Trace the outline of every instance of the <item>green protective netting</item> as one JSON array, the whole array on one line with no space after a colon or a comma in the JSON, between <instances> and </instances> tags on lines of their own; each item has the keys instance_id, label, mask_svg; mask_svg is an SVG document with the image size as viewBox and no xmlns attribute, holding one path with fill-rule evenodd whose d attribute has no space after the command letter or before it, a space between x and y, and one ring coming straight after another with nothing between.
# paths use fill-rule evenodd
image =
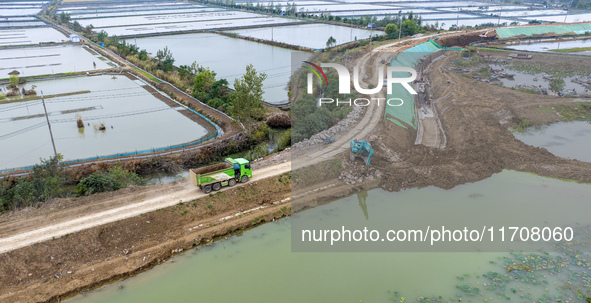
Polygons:
<instances>
[{"instance_id":1,"label":"green protective netting","mask_svg":"<svg viewBox=\"0 0 591 303\"><path fill-rule=\"evenodd\" d=\"M583 23L579 24L572 24L550 25L531 26L513 27L501 28L496 30L497 35L501 38L509 38L523 35L528 36L541 35L553 33L560 35L569 33L582 34L586 32L591 32L591 23Z\"/></svg>"},{"instance_id":2,"label":"green protective netting","mask_svg":"<svg viewBox=\"0 0 591 303\"><path fill-rule=\"evenodd\" d=\"M417 120L415 110L415 97L407 91L401 84L393 84L392 90L392 94L388 94L387 99L398 98L402 99L404 102L402 106L386 106L385 119L389 120L394 123L404 128L407 128L406 124L416 130L417 126ZM391 59L390 66L402 66L414 68L420 59L443 48L431 39L429 41L422 43L405 50ZM408 77L408 74L403 72L394 72L392 77ZM397 102L391 102L394 104Z\"/></svg>"}]
</instances>

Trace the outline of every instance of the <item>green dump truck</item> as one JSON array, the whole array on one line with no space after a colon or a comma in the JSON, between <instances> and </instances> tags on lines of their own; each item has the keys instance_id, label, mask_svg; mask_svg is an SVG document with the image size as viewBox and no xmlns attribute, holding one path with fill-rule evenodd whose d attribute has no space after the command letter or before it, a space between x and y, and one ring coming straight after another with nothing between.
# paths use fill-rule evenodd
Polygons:
<instances>
[{"instance_id":1,"label":"green dump truck","mask_svg":"<svg viewBox=\"0 0 591 303\"><path fill-rule=\"evenodd\" d=\"M238 182L246 183L252 176L252 170L249 161L243 158L231 159L233 158L226 158L225 162L200 168L190 170L190 177L193 183L194 184L202 189L204 193L209 193L212 191L218 191L224 186L233 186Z\"/></svg>"}]
</instances>

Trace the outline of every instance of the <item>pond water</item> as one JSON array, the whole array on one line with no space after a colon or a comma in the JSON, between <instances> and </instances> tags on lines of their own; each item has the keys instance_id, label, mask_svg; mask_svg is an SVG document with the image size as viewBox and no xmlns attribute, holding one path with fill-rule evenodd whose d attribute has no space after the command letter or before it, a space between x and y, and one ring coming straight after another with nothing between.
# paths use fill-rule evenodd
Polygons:
<instances>
[{"instance_id":1,"label":"pond water","mask_svg":"<svg viewBox=\"0 0 591 303\"><path fill-rule=\"evenodd\" d=\"M361 10L370 10L391 9L392 7L380 5L358 4L341 4L319 5L306 5L305 2L300 2L295 4L298 11L299 12L313 13L316 12L323 12L348 11Z\"/></svg>"},{"instance_id":2,"label":"pond water","mask_svg":"<svg viewBox=\"0 0 591 303\"><path fill-rule=\"evenodd\" d=\"M86 19L81 19L77 21L83 26L87 26L91 24L96 28L136 25L150 25L170 23L197 22L203 21L241 19L263 17L263 15L237 11L217 11L215 12L192 13L172 14L151 15L145 16L131 16L106 18Z\"/></svg>"},{"instance_id":3,"label":"pond water","mask_svg":"<svg viewBox=\"0 0 591 303\"><path fill-rule=\"evenodd\" d=\"M287 103L287 86L291 73L291 56L294 51L259 43L227 37L221 35L204 33L186 34L167 36L140 38L129 40L130 43L137 43L139 48L144 49L153 54L167 46L171 51L175 60L175 65L190 65L195 62L216 72L218 79L226 78L232 88L235 79L240 77L245 73L245 69L248 64L252 64L258 72L264 72L268 75L263 87L265 101L271 103Z\"/></svg>"},{"instance_id":4,"label":"pond water","mask_svg":"<svg viewBox=\"0 0 591 303\"><path fill-rule=\"evenodd\" d=\"M150 3L150 6L147 6L143 3L139 3L128 5L91 5L93 6L85 5L92 2L79 2L78 5L63 6L57 10L57 14L64 12L74 14L79 14L108 13L119 12L152 11L162 11L163 14L169 10L180 9L188 9L198 7L204 7L206 6L183 3L174 3L170 2L160 3Z\"/></svg>"},{"instance_id":5,"label":"pond water","mask_svg":"<svg viewBox=\"0 0 591 303\"><path fill-rule=\"evenodd\" d=\"M550 9L546 10L531 10L515 11L499 12L495 12L495 14L499 14L503 17L520 17L531 16L552 15L560 15L564 16L566 13L566 11L553 9Z\"/></svg>"},{"instance_id":6,"label":"pond water","mask_svg":"<svg viewBox=\"0 0 591 303\"><path fill-rule=\"evenodd\" d=\"M113 17L130 16L153 15L171 14L192 13L200 12L223 11L224 9L220 8L192 7L191 8L179 9L162 10L158 9L137 11L123 12L88 12L80 14L71 15L71 18L76 20L83 19Z\"/></svg>"},{"instance_id":7,"label":"pond water","mask_svg":"<svg viewBox=\"0 0 591 303\"><path fill-rule=\"evenodd\" d=\"M560 122L540 127L534 127L526 129L525 133L514 133L515 137L527 144L534 146L545 148L552 153L558 156L582 161L591 162L591 131L591 124L585 121L575 121L571 122Z\"/></svg>"},{"instance_id":8,"label":"pond water","mask_svg":"<svg viewBox=\"0 0 591 303\"><path fill-rule=\"evenodd\" d=\"M41 21L28 21L24 22L16 21L14 22L0 22L0 27L4 28L13 27L39 27L44 26L47 24Z\"/></svg>"},{"instance_id":9,"label":"pond water","mask_svg":"<svg viewBox=\"0 0 591 303\"><path fill-rule=\"evenodd\" d=\"M24 48L4 49L0 49L0 79L9 77L8 73L17 70L21 76L50 75L61 73L87 71L116 67L116 65L109 60L95 53L89 52L85 47L78 45L62 45L58 46L51 46ZM93 62L97 65L95 69Z\"/></svg>"},{"instance_id":10,"label":"pond water","mask_svg":"<svg viewBox=\"0 0 591 303\"><path fill-rule=\"evenodd\" d=\"M490 65L496 68L504 68L504 71L515 76L512 78L508 78L498 79L504 84L502 85L508 87L521 88L526 88L532 86L534 86L547 89L550 94L549 85L551 80L546 79L540 74L535 74L533 75L513 70L504 66ZM574 90L577 94L581 94L588 93L589 88L579 83L572 82L571 81L580 77L574 76L569 76L564 78L564 87L563 92L568 93L572 92Z\"/></svg>"},{"instance_id":11,"label":"pond water","mask_svg":"<svg viewBox=\"0 0 591 303\"><path fill-rule=\"evenodd\" d=\"M69 39L65 35L58 31L52 28L46 27L41 28L19 29L12 29L0 30L0 46L15 45L34 44L38 44L44 42L62 42Z\"/></svg>"},{"instance_id":12,"label":"pond water","mask_svg":"<svg viewBox=\"0 0 591 303\"><path fill-rule=\"evenodd\" d=\"M512 45L506 46L506 48L518 50L523 50L543 52L549 52L550 50L575 48L582 47L591 47L591 39L584 39L586 40L581 40L559 41L561 42L556 41L538 42L533 41L529 43L521 43L516 45ZM591 51L584 51L582 52L573 52L573 54L591 54Z\"/></svg>"},{"instance_id":13,"label":"pond water","mask_svg":"<svg viewBox=\"0 0 591 303\"><path fill-rule=\"evenodd\" d=\"M17 8L19 9L0 8L0 17L19 16L31 16L35 15L41 11L41 10L40 6L39 8Z\"/></svg>"},{"instance_id":14,"label":"pond water","mask_svg":"<svg viewBox=\"0 0 591 303\"><path fill-rule=\"evenodd\" d=\"M578 14L569 13L568 16L548 16L532 17L527 17L524 19L547 21L559 22L560 23L565 22L565 17L566 17L566 22L569 23L580 22L591 21L591 13L576 13Z\"/></svg>"},{"instance_id":15,"label":"pond water","mask_svg":"<svg viewBox=\"0 0 591 303\"><path fill-rule=\"evenodd\" d=\"M425 9L417 9L397 8L387 10L372 10L360 11L356 10L352 11L340 11L331 13L331 15L337 16L350 17L358 17L364 15L391 15L392 17L397 16L398 12L402 12L402 14L407 14L411 12L416 15L428 14L432 14L441 13L435 10ZM425 16L427 15L422 15Z\"/></svg>"},{"instance_id":16,"label":"pond water","mask_svg":"<svg viewBox=\"0 0 591 303\"><path fill-rule=\"evenodd\" d=\"M426 302L426 297L431 302L480 302L532 302L547 298L561 298L563 302L576 301L574 291L563 286L589 286L588 253L581 253L567 257L565 252L524 254L503 252L445 253L295 253L290 250L290 235L296 218L288 218L266 224L208 246L191 250L147 272L134 277L70 299L67 303L132 302L191 302L197 300L207 302L403 302ZM349 197L306 211L325 220L334 221L337 214L342 220L365 221L368 213L370 218L396 207L397 202L410 197L428 200L407 200L408 203L423 202L432 206L460 207L456 198L463 197L459 203L468 205L498 202L499 213L515 207L514 203L524 196L533 195L531 201L522 201L528 204L539 203L540 207L532 211L537 214L543 211L545 206L559 207L557 197L566 202L583 199L591 193L591 186L543 178L528 174L505 171L486 180L447 191L427 188L398 193L386 193L380 190L368 191L366 209L360 208L357 196ZM516 270L507 274L506 266L515 262L529 264L534 272ZM471 197L475 192L482 194L478 197ZM542 196L542 201L532 200ZM516 191L498 190L504 188Z\"/></svg>"},{"instance_id":17,"label":"pond water","mask_svg":"<svg viewBox=\"0 0 591 303\"><path fill-rule=\"evenodd\" d=\"M463 11L478 11L483 12L485 13L494 11L496 12L500 11L515 10L525 10L530 8L526 6L507 6L495 5L491 5L491 3L479 3L481 4L471 6L469 7L461 7L462 12ZM457 11L457 8L450 8L441 6L439 9L442 10L453 11ZM439 2L433 2L434 5L438 5ZM485 8L486 9L481 9L481 7ZM451 2L454 3L458 3L456 2Z\"/></svg>"},{"instance_id":18,"label":"pond water","mask_svg":"<svg viewBox=\"0 0 591 303\"><path fill-rule=\"evenodd\" d=\"M66 161L169 146L197 140L205 136L206 132L205 128L179 112L182 106L170 107L142 87L145 83L122 76L113 79L108 75L103 76L81 77L30 82L25 85L28 90L35 84L38 95L42 90L45 96L90 90L90 93L81 93L60 97L46 98L46 105L54 136L57 152L62 154ZM52 147L41 100L0 104L0 169L28 166L39 162L39 158L48 158L53 155ZM80 115L86 127L79 129L76 124L76 115ZM107 128L103 131L96 129L95 124L103 123Z\"/></svg>"},{"instance_id":19,"label":"pond water","mask_svg":"<svg viewBox=\"0 0 591 303\"><path fill-rule=\"evenodd\" d=\"M168 24L133 25L129 25L117 27L105 27L98 30L105 30L110 36L115 35L120 36L141 35L145 34L177 32L197 30L218 29L255 26L282 24L300 22L292 19L277 17L256 17L258 18L234 19L214 19L206 21L194 22L176 22Z\"/></svg>"},{"instance_id":20,"label":"pond water","mask_svg":"<svg viewBox=\"0 0 591 303\"><path fill-rule=\"evenodd\" d=\"M332 36L336 41L337 46L351 41L369 38L372 32L369 30L324 24L305 24L303 25L294 25L274 27L270 27L247 29L231 31L240 35L262 39L275 41L300 46L317 49L322 49L326 48L326 41ZM374 31L374 35L384 34L380 31Z\"/></svg>"}]
</instances>

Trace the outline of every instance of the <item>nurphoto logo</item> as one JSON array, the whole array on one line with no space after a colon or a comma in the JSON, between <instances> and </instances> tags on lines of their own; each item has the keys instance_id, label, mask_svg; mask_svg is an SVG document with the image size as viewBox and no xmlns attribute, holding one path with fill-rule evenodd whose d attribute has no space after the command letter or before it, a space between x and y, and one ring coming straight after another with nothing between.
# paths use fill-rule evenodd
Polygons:
<instances>
[{"instance_id":1,"label":"nurphoto logo","mask_svg":"<svg viewBox=\"0 0 591 303\"><path fill-rule=\"evenodd\" d=\"M377 85L373 88L362 88L359 82L359 69L356 65L353 69L353 85L356 92L365 95L374 95L379 93L382 89L384 85L387 86L387 94L392 94L392 85L397 83L403 86L411 95L416 95L417 93L410 84L417 78L417 73L415 69L409 67L399 66L389 66L386 70L387 78L385 83L384 80L383 66L378 66L376 70L378 77ZM307 69L311 71L307 76L307 94L313 94L314 75L316 76L320 84L324 83L329 84L328 78L322 68L334 68L338 76L338 90L339 94L351 94L351 77L347 68L342 65L334 63L320 63L320 66L308 61L303 61L308 64ZM400 106L405 102L399 98L370 98L372 99L363 98L340 100L337 98L323 97L318 99L318 106L325 104L335 103L337 106L341 104L347 104L350 106L368 106L373 100L377 101L379 106L380 101L385 101L390 106ZM393 72L404 72L410 75L407 77L394 77Z\"/></svg>"}]
</instances>

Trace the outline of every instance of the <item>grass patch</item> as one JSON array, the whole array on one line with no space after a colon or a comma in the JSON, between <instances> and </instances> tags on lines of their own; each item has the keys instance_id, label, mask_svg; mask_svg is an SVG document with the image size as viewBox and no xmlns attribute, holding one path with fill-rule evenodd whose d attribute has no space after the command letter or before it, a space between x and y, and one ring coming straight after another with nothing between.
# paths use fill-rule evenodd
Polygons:
<instances>
[{"instance_id":1,"label":"grass patch","mask_svg":"<svg viewBox=\"0 0 591 303\"><path fill-rule=\"evenodd\" d=\"M99 60L103 61L107 61L107 59L103 57L98 57Z\"/></svg>"},{"instance_id":2,"label":"grass patch","mask_svg":"<svg viewBox=\"0 0 591 303\"><path fill-rule=\"evenodd\" d=\"M526 93L531 94L538 94L538 91L536 89L530 88L522 88L508 87L512 90Z\"/></svg>"},{"instance_id":3,"label":"grass patch","mask_svg":"<svg viewBox=\"0 0 591 303\"><path fill-rule=\"evenodd\" d=\"M460 68L471 68L480 66L483 62L483 59L477 56L473 56L465 60L461 57L453 61L453 64Z\"/></svg>"},{"instance_id":4,"label":"grass patch","mask_svg":"<svg viewBox=\"0 0 591 303\"><path fill-rule=\"evenodd\" d=\"M153 76L144 71L140 69L135 69L135 71L136 71L148 78L150 80L154 81L158 83L162 83L163 82Z\"/></svg>"},{"instance_id":5,"label":"grass patch","mask_svg":"<svg viewBox=\"0 0 591 303\"><path fill-rule=\"evenodd\" d=\"M526 119L528 118L521 118L521 119L518 124L512 127L511 130L512 132L517 133L524 134L528 128L534 126Z\"/></svg>"},{"instance_id":6,"label":"grass patch","mask_svg":"<svg viewBox=\"0 0 591 303\"><path fill-rule=\"evenodd\" d=\"M580 52L587 51L591 51L591 47L573 47L575 48L562 49L558 49L548 50L552 52L563 53Z\"/></svg>"},{"instance_id":7,"label":"grass patch","mask_svg":"<svg viewBox=\"0 0 591 303\"><path fill-rule=\"evenodd\" d=\"M591 104L584 102L573 102L572 105L564 105L562 104L554 106L555 110L561 115L561 121L583 121L585 120L591 122Z\"/></svg>"}]
</instances>

